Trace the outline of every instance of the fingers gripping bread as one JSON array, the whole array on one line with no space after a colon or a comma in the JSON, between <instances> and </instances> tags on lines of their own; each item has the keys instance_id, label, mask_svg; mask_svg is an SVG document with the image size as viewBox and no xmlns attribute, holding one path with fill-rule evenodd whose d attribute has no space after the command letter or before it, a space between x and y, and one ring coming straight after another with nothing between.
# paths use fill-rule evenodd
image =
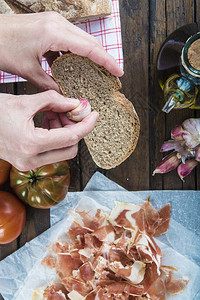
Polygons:
<instances>
[{"instance_id":1,"label":"fingers gripping bread","mask_svg":"<svg viewBox=\"0 0 200 300\"><path fill-rule=\"evenodd\" d=\"M123 94L118 91L121 86L119 79L114 76L103 67L98 65L84 57L69 53L62 56L55 60L52 66L52 75L60 87L63 94L68 97L79 98L86 98L91 104L92 110L96 110L99 114L99 118L94 129L85 139L86 144L93 159L98 166L105 169L111 169L121 164L135 149L139 135L140 125L139 119L135 110L132 104Z\"/></svg>"}]
</instances>

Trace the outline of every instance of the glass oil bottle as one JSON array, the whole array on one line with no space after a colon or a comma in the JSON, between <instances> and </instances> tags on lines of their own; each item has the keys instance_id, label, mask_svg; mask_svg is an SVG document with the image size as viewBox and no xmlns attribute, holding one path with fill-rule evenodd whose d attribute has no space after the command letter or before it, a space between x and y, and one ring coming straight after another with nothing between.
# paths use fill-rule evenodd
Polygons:
<instances>
[{"instance_id":1,"label":"glass oil bottle","mask_svg":"<svg viewBox=\"0 0 200 300\"><path fill-rule=\"evenodd\" d=\"M190 24L180 28L170 35L163 44L158 55L157 64L158 80L164 94L165 104L162 110L167 113L171 111L173 108L178 109L187 108L196 109L200 109L200 36L200 32L198 32L197 24Z\"/></svg>"}]
</instances>

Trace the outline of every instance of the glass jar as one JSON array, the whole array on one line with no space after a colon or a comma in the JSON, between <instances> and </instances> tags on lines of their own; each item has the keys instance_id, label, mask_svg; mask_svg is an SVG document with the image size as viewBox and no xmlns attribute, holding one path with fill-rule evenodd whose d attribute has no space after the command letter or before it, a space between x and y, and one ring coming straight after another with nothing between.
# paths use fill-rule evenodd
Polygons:
<instances>
[{"instance_id":1,"label":"glass jar","mask_svg":"<svg viewBox=\"0 0 200 300\"><path fill-rule=\"evenodd\" d=\"M158 55L157 65L158 77L159 83L164 93L164 98L166 102L162 110L167 113L171 111L173 108L178 109L187 108L200 109L200 97L199 93L200 81L200 65L198 65L198 60L200 63L200 32L197 32L197 25L193 24L189 24L175 31L163 44ZM194 62L196 61L198 68L195 68ZM192 58L192 65L190 58Z\"/></svg>"}]
</instances>

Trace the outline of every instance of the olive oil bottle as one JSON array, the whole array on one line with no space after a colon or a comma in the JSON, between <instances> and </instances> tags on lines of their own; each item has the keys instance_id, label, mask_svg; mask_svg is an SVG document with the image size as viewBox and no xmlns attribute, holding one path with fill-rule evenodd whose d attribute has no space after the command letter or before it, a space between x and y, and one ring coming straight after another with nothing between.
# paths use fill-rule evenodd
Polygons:
<instances>
[{"instance_id":1,"label":"olive oil bottle","mask_svg":"<svg viewBox=\"0 0 200 300\"><path fill-rule=\"evenodd\" d=\"M178 109L187 108L196 109L200 109L200 63L200 34L197 24L193 23L184 26L178 29L169 36L162 45L157 57L157 71L159 84L164 94L165 103L162 110L167 113L171 111L173 108Z\"/></svg>"}]
</instances>

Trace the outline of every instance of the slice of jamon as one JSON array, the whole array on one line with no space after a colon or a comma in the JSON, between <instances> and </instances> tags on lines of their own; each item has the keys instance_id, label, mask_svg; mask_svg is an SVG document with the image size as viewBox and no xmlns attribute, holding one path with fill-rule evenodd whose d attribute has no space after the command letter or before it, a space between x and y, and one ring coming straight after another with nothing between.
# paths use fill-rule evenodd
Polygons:
<instances>
[{"instance_id":1,"label":"slice of jamon","mask_svg":"<svg viewBox=\"0 0 200 300\"><path fill-rule=\"evenodd\" d=\"M158 211L151 205L150 200L150 198L148 198L148 201L145 201L142 206L144 210L145 220L145 229L148 234L153 235L155 232L155 227L156 227L160 224L161 220Z\"/></svg>"},{"instance_id":2,"label":"slice of jamon","mask_svg":"<svg viewBox=\"0 0 200 300\"><path fill-rule=\"evenodd\" d=\"M52 255L48 255L50 256L44 258L41 263L47 267L51 269L54 269L56 267L56 263L57 263L56 257L53 257Z\"/></svg>"},{"instance_id":3,"label":"slice of jamon","mask_svg":"<svg viewBox=\"0 0 200 300\"><path fill-rule=\"evenodd\" d=\"M67 295L69 293L66 289L63 284L59 283L54 283L53 285L49 286L44 290L43 297L48 300L64 300L69 299Z\"/></svg>"},{"instance_id":4,"label":"slice of jamon","mask_svg":"<svg viewBox=\"0 0 200 300\"><path fill-rule=\"evenodd\" d=\"M84 297L92 291L92 289L90 285L85 282L85 281L80 278L79 279L71 277L67 277L62 280L62 283L66 289L70 292L74 290Z\"/></svg>"},{"instance_id":5,"label":"slice of jamon","mask_svg":"<svg viewBox=\"0 0 200 300\"><path fill-rule=\"evenodd\" d=\"M172 272L169 272L168 276L165 279L165 287L167 291L171 294L177 294L183 291L188 283L190 281L186 279L175 279L172 274Z\"/></svg>"},{"instance_id":6,"label":"slice of jamon","mask_svg":"<svg viewBox=\"0 0 200 300\"><path fill-rule=\"evenodd\" d=\"M81 278L85 281L88 282L86 281L91 281L93 278L95 273L92 265L90 262L88 262L84 263L83 265L81 265L79 269Z\"/></svg>"},{"instance_id":7,"label":"slice of jamon","mask_svg":"<svg viewBox=\"0 0 200 300\"><path fill-rule=\"evenodd\" d=\"M165 294L165 289L164 284L161 278L159 276L155 282L154 280L154 282L150 287L147 292L150 297L150 299L155 300L153 299L158 300L164 300L166 299Z\"/></svg>"},{"instance_id":8,"label":"slice of jamon","mask_svg":"<svg viewBox=\"0 0 200 300\"><path fill-rule=\"evenodd\" d=\"M109 255L108 260L111 262L122 262L120 263L124 266L128 265L132 265L133 264L133 260L134 260L132 257L122 250L121 249L114 246L112 246L109 251Z\"/></svg>"},{"instance_id":9,"label":"slice of jamon","mask_svg":"<svg viewBox=\"0 0 200 300\"><path fill-rule=\"evenodd\" d=\"M169 203L167 204L158 211L159 215L161 219L161 221L159 225L155 229L155 231L154 236L157 237L167 232L169 228L170 217L171 211L171 207Z\"/></svg>"},{"instance_id":10,"label":"slice of jamon","mask_svg":"<svg viewBox=\"0 0 200 300\"><path fill-rule=\"evenodd\" d=\"M146 263L150 263L154 262L157 266L157 272L159 276L160 274L160 270L161 252L160 248L157 245L151 236L150 237L147 233L143 232L138 235L134 246L139 254L140 260Z\"/></svg>"},{"instance_id":11,"label":"slice of jamon","mask_svg":"<svg viewBox=\"0 0 200 300\"><path fill-rule=\"evenodd\" d=\"M149 234L155 236L159 236L167 231L169 227L170 215L171 211L171 207L169 203L167 204L159 210L157 210L152 206L150 202L150 198L149 197L148 201L144 202L142 206L144 210L145 220L145 231Z\"/></svg>"},{"instance_id":12,"label":"slice of jamon","mask_svg":"<svg viewBox=\"0 0 200 300\"><path fill-rule=\"evenodd\" d=\"M114 225L115 226L119 226L133 230L136 230L138 226L135 219L136 213L138 213L141 209L142 208L138 205L116 202L116 205L111 212L109 219L110 223Z\"/></svg>"},{"instance_id":13,"label":"slice of jamon","mask_svg":"<svg viewBox=\"0 0 200 300\"><path fill-rule=\"evenodd\" d=\"M157 267L156 263L153 262L151 263L146 264L146 266L145 275L143 280L140 284L142 287L143 285L143 292L140 296L146 293L152 285L157 279L159 276L157 271Z\"/></svg>"},{"instance_id":14,"label":"slice of jamon","mask_svg":"<svg viewBox=\"0 0 200 300\"><path fill-rule=\"evenodd\" d=\"M124 267L120 262L115 261L109 264L109 268L115 273L117 277L121 277L125 279L126 279L133 284L139 284L144 279L145 271L145 265L143 262L139 261L135 261L132 265L126 266Z\"/></svg>"},{"instance_id":15,"label":"slice of jamon","mask_svg":"<svg viewBox=\"0 0 200 300\"><path fill-rule=\"evenodd\" d=\"M107 223L106 217L100 209L97 209L97 211L95 215L93 217L90 212L76 210L76 214L77 212L80 216L84 225L84 227L88 228L92 230L96 230L103 225L104 222L106 222L105 226Z\"/></svg>"},{"instance_id":16,"label":"slice of jamon","mask_svg":"<svg viewBox=\"0 0 200 300\"><path fill-rule=\"evenodd\" d=\"M68 235L71 239L72 240L74 241L77 237L78 236L84 236L84 234L91 233L94 231L88 228L84 227L83 227L78 223L77 222L73 222L69 230L68 231Z\"/></svg>"},{"instance_id":17,"label":"slice of jamon","mask_svg":"<svg viewBox=\"0 0 200 300\"><path fill-rule=\"evenodd\" d=\"M58 240L56 243L50 245L50 247L49 245L47 249L49 253L64 253L66 252L71 248L72 244L70 240L68 241L62 241Z\"/></svg>"},{"instance_id":18,"label":"slice of jamon","mask_svg":"<svg viewBox=\"0 0 200 300\"><path fill-rule=\"evenodd\" d=\"M132 285L126 281L119 281L119 282L111 284L105 287L105 289L109 295L116 294L121 294L126 293L124 294L130 295L139 296L144 294L144 288L141 284L137 285Z\"/></svg>"},{"instance_id":19,"label":"slice of jamon","mask_svg":"<svg viewBox=\"0 0 200 300\"><path fill-rule=\"evenodd\" d=\"M79 268L82 264L82 262L80 258L80 253L79 255L78 250L74 250L73 252L63 253L58 253L57 256L58 261L56 267L56 269L60 277L63 278L67 277L71 275L72 275L73 270L75 270Z\"/></svg>"},{"instance_id":20,"label":"slice of jamon","mask_svg":"<svg viewBox=\"0 0 200 300\"><path fill-rule=\"evenodd\" d=\"M110 243L114 242L115 238L115 231L112 225L110 224L103 226L99 228L95 231L94 230L93 235L101 241L106 242L110 242Z\"/></svg>"}]
</instances>

